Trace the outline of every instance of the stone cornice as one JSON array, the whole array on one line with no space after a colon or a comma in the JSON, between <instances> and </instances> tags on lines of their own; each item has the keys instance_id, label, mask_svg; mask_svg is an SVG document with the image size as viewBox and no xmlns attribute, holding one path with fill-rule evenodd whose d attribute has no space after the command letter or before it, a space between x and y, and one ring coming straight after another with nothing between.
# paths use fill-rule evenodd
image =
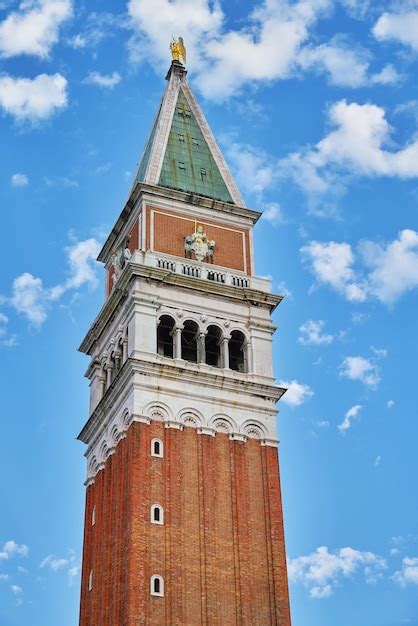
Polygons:
<instances>
[{"instance_id":1,"label":"stone cornice","mask_svg":"<svg viewBox=\"0 0 418 626\"><path fill-rule=\"evenodd\" d=\"M138 182L134 186L126 203L111 232L98 256L98 260L102 262L106 262L117 238L122 229L129 219L134 208L137 204L138 200L142 197L149 201L157 201L159 197L180 201L190 205L199 206L209 209L214 212L214 217L220 217L226 213L249 219L254 225L261 216L261 213L245 207L223 202L188 192L184 192L177 190Z\"/></svg>"},{"instance_id":2,"label":"stone cornice","mask_svg":"<svg viewBox=\"0 0 418 626\"><path fill-rule=\"evenodd\" d=\"M94 343L99 338L120 305L127 295L130 282L136 277L143 278L147 281L151 280L168 285L173 285L180 288L197 291L212 296L224 297L230 301L241 301L253 303L257 305L267 306L272 312L284 298L278 295L250 288L232 286L174 273L166 270L130 262L123 271L113 292L105 303L96 319L92 325L80 346L79 351L87 354L91 354Z\"/></svg>"},{"instance_id":3,"label":"stone cornice","mask_svg":"<svg viewBox=\"0 0 418 626\"><path fill-rule=\"evenodd\" d=\"M91 445L95 434L102 428L106 427L106 421L109 417L110 411L115 403L115 398L119 398L130 380L135 387L133 377L138 374L150 377L154 376L161 381L165 380L177 381L181 379L182 383L198 384L206 388L211 388L215 394L216 390L239 394L243 399L243 405L246 397L258 397L276 402L282 397L286 390L273 384L265 383L259 380L251 380L251 375L213 368L207 368L198 371L187 368L187 362L181 364L177 361L166 360L154 362L144 359L130 359L126 361L115 379L93 412L83 428L77 438L84 443Z\"/></svg>"}]
</instances>

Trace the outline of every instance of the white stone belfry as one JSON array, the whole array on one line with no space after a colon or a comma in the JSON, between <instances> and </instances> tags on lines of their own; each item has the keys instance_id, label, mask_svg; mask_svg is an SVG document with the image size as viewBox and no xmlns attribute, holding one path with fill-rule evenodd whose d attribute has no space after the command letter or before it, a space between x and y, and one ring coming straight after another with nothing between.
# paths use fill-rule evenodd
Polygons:
<instances>
[{"instance_id":1,"label":"white stone belfry","mask_svg":"<svg viewBox=\"0 0 418 626\"><path fill-rule=\"evenodd\" d=\"M184 68L174 62L168 77L168 85L141 162L142 173L135 181L126 204L99 256L107 271L107 299L79 348L92 358L86 374L90 381L90 415L79 437L87 446L88 484L94 479L133 422L163 421L167 428L195 428L204 437L226 432L232 440L243 442L255 437L267 446L277 446L276 403L285 390L276 386L272 368L272 336L275 331L270 314L283 298L272 293L269 281L254 275L252 230L260 214L246 207L213 136L187 82ZM218 199L160 186L159 180L180 87L233 201L227 203ZM187 122L183 125L187 141Z\"/></svg>"}]
</instances>

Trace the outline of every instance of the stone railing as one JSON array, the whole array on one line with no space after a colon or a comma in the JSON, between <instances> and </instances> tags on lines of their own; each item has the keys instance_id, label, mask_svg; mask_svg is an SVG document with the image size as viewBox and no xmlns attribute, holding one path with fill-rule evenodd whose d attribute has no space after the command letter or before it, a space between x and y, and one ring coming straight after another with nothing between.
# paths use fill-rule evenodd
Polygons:
<instances>
[{"instance_id":1,"label":"stone railing","mask_svg":"<svg viewBox=\"0 0 418 626\"><path fill-rule=\"evenodd\" d=\"M130 261L150 267L154 267L193 278L196 278L239 288L249 288L271 293L271 285L269 280L259 277L249 276L243 272L227 269L223 267L190 259L182 259L173 256L160 253L135 251Z\"/></svg>"}]
</instances>

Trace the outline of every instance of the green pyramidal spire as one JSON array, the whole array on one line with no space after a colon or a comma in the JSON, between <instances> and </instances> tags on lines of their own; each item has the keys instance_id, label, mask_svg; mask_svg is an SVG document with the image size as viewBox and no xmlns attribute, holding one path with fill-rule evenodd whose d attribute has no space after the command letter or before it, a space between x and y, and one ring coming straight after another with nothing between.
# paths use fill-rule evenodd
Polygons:
<instances>
[{"instance_id":1,"label":"green pyramidal spire","mask_svg":"<svg viewBox=\"0 0 418 626\"><path fill-rule=\"evenodd\" d=\"M159 185L191 192L227 202L234 202L215 162L208 145L184 95L181 89L177 101L160 176Z\"/></svg>"},{"instance_id":2,"label":"green pyramidal spire","mask_svg":"<svg viewBox=\"0 0 418 626\"><path fill-rule=\"evenodd\" d=\"M212 198L227 203L243 205L244 203L227 165L211 132L204 116L186 80L186 71L180 63L174 61L167 76L168 84L149 137L138 167L135 181L183 191Z\"/></svg>"}]
</instances>

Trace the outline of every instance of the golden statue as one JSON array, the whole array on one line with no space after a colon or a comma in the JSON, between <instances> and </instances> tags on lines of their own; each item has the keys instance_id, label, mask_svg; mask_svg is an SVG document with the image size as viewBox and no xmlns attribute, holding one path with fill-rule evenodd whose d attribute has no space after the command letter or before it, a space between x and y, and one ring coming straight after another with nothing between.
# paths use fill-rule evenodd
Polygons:
<instances>
[{"instance_id":1,"label":"golden statue","mask_svg":"<svg viewBox=\"0 0 418 626\"><path fill-rule=\"evenodd\" d=\"M179 37L178 40L174 40L174 38L170 44L170 47L172 55L173 60L180 62L180 56L184 64L186 64L186 51L182 37Z\"/></svg>"}]
</instances>

